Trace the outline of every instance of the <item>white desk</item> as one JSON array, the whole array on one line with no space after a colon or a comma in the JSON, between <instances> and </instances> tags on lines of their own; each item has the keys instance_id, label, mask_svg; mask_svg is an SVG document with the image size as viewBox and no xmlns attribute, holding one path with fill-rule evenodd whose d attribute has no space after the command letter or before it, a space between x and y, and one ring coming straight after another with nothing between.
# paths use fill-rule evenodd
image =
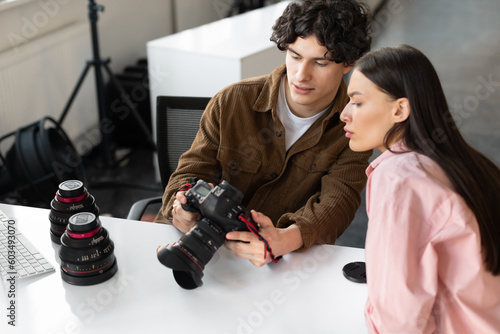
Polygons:
<instances>
[{"instance_id":1,"label":"white desk","mask_svg":"<svg viewBox=\"0 0 500 334\"><path fill-rule=\"evenodd\" d=\"M181 234L172 226L102 217L101 221L115 244L115 253L118 263L118 272L114 277L103 283L91 286L73 286L61 280L58 254L59 246L51 242L49 232L48 210L0 204L0 209L17 222L17 227L57 269L55 273L17 281L17 309L16 328L7 325L5 288L0 291L0 333L58 334L67 333L93 334L106 333L254 333L328 333L354 334L367 333L363 312L367 292L366 285L353 283L343 277L342 268L348 262L364 260L364 250L337 246L315 246L306 252L288 254L279 263L257 268L245 260L238 259L222 247L206 266L203 286L194 290L184 290L177 285L170 270L159 263L156 256L156 247L179 240Z\"/></svg>"}]
</instances>

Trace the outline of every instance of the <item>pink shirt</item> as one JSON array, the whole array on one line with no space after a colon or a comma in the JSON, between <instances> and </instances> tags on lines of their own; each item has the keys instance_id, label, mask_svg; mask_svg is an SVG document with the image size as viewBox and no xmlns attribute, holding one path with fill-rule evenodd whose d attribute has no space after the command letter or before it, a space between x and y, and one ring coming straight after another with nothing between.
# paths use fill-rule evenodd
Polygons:
<instances>
[{"instance_id":1,"label":"pink shirt","mask_svg":"<svg viewBox=\"0 0 500 334\"><path fill-rule=\"evenodd\" d=\"M475 217L462 198L453 191L451 184L441 168L428 157L415 153L394 154L387 150L367 167L368 181L366 191L369 222L366 243L366 255L368 298L365 308L365 316L370 333L470 333L479 334L500 333L500 276L494 276L486 271L482 259L478 225ZM396 146L395 151L402 150Z\"/></svg>"}]
</instances>

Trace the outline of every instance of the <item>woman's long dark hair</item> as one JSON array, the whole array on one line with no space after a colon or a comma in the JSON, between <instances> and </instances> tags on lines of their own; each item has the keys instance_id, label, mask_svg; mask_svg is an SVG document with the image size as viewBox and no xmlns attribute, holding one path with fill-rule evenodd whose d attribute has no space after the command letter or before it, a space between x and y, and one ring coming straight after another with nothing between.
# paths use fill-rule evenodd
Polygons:
<instances>
[{"instance_id":1,"label":"woman's long dark hair","mask_svg":"<svg viewBox=\"0 0 500 334\"><path fill-rule=\"evenodd\" d=\"M466 143L458 129L449 108L438 76L433 66L427 57L417 49L406 45L395 48L386 48L367 54L359 60L355 67L384 92L395 99L404 97L409 100L410 114L407 120L394 126L387 134L384 141L384 146L389 149L388 145L401 136L409 149L427 156L435 161L446 173L458 194L462 196L475 215L479 225L483 256L487 270L496 275L500 275L500 169L489 159Z\"/></svg>"}]
</instances>

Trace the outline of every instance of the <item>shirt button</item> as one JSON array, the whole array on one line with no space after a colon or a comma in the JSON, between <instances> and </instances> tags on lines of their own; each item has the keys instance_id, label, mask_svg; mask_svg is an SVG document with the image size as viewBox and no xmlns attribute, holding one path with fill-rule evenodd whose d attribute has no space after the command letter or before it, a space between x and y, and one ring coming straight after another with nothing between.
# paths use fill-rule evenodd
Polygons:
<instances>
[{"instance_id":1,"label":"shirt button","mask_svg":"<svg viewBox=\"0 0 500 334\"><path fill-rule=\"evenodd\" d=\"M237 168L239 164L237 160L233 160L232 162L231 160L230 167L233 169Z\"/></svg>"},{"instance_id":2,"label":"shirt button","mask_svg":"<svg viewBox=\"0 0 500 334\"><path fill-rule=\"evenodd\" d=\"M276 179L278 176L278 174L276 173L272 173L271 175L272 179Z\"/></svg>"},{"instance_id":3,"label":"shirt button","mask_svg":"<svg viewBox=\"0 0 500 334\"><path fill-rule=\"evenodd\" d=\"M316 164L312 164L311 166L311 170L317 169L316 168Z\"/></svg>"},{"instance_id":4,"label":"shirt button","mask_svg":"<svg viewBox=\"0 0 500 334\"><path fill-rule=\"evenodd\" d=\"M281 131L277 131L276 134L277 137L281 137L282 136L282 132Z\"/></svg>"}]
</instances>

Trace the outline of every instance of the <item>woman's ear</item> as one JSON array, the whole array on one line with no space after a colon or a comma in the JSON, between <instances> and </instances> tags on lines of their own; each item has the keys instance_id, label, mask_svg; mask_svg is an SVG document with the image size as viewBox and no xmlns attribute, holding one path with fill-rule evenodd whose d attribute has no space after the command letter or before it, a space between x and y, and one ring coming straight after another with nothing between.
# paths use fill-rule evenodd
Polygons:
<instances>
[{"instance_id":1,"label":"woman's ear","mask_svg":"<svg viewBox=\"0 0 500 334\"><path fill-rule=\"evenodd\" d=\"M399 123L403 122L408 119L408 118L410 114L410 107L409 100L406 98L401 98L397 100L396 101L396 108L393 117L393 119L395 123Z\"/></svg>"}]
</instances>

